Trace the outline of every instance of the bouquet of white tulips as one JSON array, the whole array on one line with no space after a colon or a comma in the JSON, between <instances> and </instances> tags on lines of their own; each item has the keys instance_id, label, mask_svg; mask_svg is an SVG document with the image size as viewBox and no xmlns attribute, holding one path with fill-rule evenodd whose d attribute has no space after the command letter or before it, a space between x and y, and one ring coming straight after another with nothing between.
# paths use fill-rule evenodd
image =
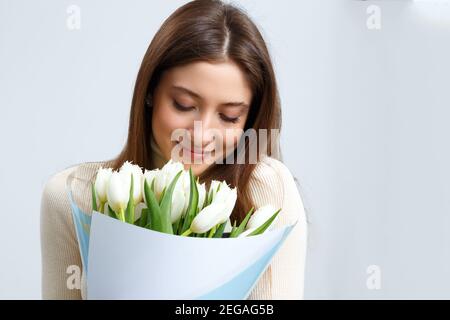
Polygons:
<instances>
[{"instance_id":1,"label":"bouquet of white tulips","mask_svg":"<svg viewBox=\"0 0 450 320\"><path fill-rule=\"evenodd\" d=\"M86 283L82 296L89 299L246 299L275 254L296 223L274 228L280 210L268 205L259 208L255 211L252 207L240 223L231 223L230 218L237 199L237 189L231 187L224 181L211 181L209 188L199 182L190 169L186 171L181 163L169 161L162 169L142 171L141 167L126 161L117 172L109 168L99 168L94 181L88 184L92 198L92 214L83 212L74 200L71 187L74 173L66 180Z\"/></svg>"},{"instance_id":2,"label":"bouquet of white tulips","mask_svg":"<svg viewBox=\"0 0 450 320\"><path fill-rule=\"evenodd\" d=\"M181 163L170 160L162 169L148 170L142 171L141 167L126 161L118 171L114 171L110 168L99 168L95 181L92 185L92 207L94 211L98 211L116 219L148 229L174 235L216 238L223 237L226 228L228 237L249 236L261 234L271 226L281 209L276 210L270 205L259 208L254 214L252 207L244 219L238 226L236 220L231 227L230 219L237 197L237 188L232 188L224 181L212 180L208 193L204 184L199 184L191 169L186 171Z\"/></svg>"}]
</instances>

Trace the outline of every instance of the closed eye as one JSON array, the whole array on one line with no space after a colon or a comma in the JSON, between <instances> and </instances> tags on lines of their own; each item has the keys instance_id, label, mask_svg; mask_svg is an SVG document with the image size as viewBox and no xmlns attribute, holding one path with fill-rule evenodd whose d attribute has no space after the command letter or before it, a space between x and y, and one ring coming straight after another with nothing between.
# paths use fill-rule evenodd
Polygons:
<instances>
[{"instance_id":1,"label":"closed eye","mask_svg":"<svg viewBox=\"0 0 450 320\"><path fill-rule=\"evenodd\" d=\"M233 123L237 123L239 121L239 117L232 118L230 117L225 116L227 115L221 114L220 115L220 116L223 121Z\"/></svg>"},{"instance_id":2,"label":"closed eye","mask_svg":"<svg viewBox=\"0 0 450 320\"><path fill-rule=\"evenodd\" d=\"M194 109L196 108L192 106L186 106L182 105L175 100L173 100L173 105L177 110L182 111L190 111Z\"/></svg>"},{"instance_id":3,"label":"closed eye","mask_svg":"<svg viewBox=\"0 0 450 320\"><path fill-rule=\"evenodd\" d=\"M195 109L195 107L193 106L185 106L179 103L175 100L173 100L173 106L178 110L182 112L187 112ZM219 115L222 120L226 122L233 123L233 124L239 122L240 118L241 117L229 117L224 114L219 114Z\"/></svg>"}]
</instances>

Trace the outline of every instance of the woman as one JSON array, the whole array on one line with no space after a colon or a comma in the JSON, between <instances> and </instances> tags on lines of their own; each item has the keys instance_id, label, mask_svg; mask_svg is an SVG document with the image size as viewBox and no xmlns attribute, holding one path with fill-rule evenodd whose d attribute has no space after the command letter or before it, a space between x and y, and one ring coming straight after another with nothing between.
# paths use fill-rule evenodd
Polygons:
<instances>
[{"instance_id":1,"label":"woman","mask_svg":"<svg viewBox=\"0 0 450 320\"><path fill-rule=\"evenodd\" d=\"M298 219L298 223L250 293L249 299L303 299L303 281L306 238L306 226L303 205L292 175L279 159L278 136L269 134L263 148L259 149L256 161L230 161L224 160L250 154L254 146L245 134L249 131L280 130L281 118L280 106L275 77L270 57L263 38L254 23L238 8L212 0L197 0L180 7L164 22L152 41L143 59L136 81L130 115L128 138L123 151L113 160L76 165L56 174L47 182L42 196L41 211L41 232L43 271L43 298L58 299L85 298L83 278L80 287L68 280L74 266L82 266L65 186L69 174L76 178L72 186L75 200L88 213L90 198L89 186L99 166L118 169L126 160L148 169L159 168L181 150L180 157L186 168L191 167L201 181L224 180L238 189L238 199L231 218L241 221L249 208L270 204L282 210L277 221L278 226L292 223ZM173 137L174 132L180 129L184 130L179 139ZM199 122L201 130L196 130Z\"/></svg>"}]
</instances>

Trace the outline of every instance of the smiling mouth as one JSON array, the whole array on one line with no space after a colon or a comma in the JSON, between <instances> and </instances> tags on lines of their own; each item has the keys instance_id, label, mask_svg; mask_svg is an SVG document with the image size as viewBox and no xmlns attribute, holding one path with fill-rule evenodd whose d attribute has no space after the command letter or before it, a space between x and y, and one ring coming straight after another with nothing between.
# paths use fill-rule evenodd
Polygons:
<instances>
[{"instance_id":1,"label":"smiling mouth","mask_svg":"<svg viewBox=\"0 0 450 320\"><path fill-rule=\"evenodd\" d=\"M184 152L186 152L192 156L195 157L204 157L208 156L213 152L211 151L205 151L205 149L197 150L199 149L191 149L191 148L186 146L180 142L177 142L182 148Z\"/></svg>"}]
</instances>

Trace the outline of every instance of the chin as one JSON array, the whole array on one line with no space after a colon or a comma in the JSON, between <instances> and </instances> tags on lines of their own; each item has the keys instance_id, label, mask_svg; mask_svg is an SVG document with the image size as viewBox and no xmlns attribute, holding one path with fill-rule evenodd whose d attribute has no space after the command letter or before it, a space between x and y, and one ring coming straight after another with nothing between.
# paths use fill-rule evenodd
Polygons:
<instances>
[{"instance_id":1,"label":"chin","mask_svg":"<svg viewBox=\"0 0 450 320\"><path fill-rule=\"evenodd\" d=\"M198 176L206 170L209 166L205 164L184 164L184 168L187 170L189 170L189 168L192 168L193 174L196 176Z\"/></svg>"}]
</instances>

